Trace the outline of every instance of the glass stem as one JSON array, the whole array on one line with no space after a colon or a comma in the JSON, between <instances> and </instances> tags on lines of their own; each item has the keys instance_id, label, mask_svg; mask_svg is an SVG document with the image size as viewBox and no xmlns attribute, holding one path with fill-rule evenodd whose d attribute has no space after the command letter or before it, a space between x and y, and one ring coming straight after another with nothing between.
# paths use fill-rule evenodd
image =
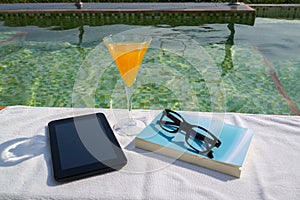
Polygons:
<instances>
[{"instance_id":1,"label":"glass stem","mask_svg":"<svg viewBox=\"0 0 300 200\"><path fill-rule=\"evenodd\" d=\"M134 91L134 85L130 86L125 86L126 93L127 99L127 106L129 113L129 119L133 119L132 112L132 99Z\"/></svg>"}]
</instances>

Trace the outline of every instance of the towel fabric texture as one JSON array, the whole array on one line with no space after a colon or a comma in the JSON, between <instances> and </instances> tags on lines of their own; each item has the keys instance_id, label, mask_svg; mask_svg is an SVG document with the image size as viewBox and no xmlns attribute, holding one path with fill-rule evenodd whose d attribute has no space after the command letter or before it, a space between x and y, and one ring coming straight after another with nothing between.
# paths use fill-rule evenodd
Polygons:
<instances>
[{"instance_id":1,"label":"towel fabric texture","mask_svg":"<svg viewBox=\"0 0 300 200\"><path fill-rule=\"evenodd\" d=\"M52 174L50 150L47 126L48 122L57 119L98 112L104 112L112 127L115 122L115 113L110 109L80 108L58 108L15 106L11 106L0 111L0 199L122 199L252 199L300 199L300 116L265 115L232 113L196 113L200 116L207 117L216 116L223 119L225 123L232 124L252 129L255 134L243 167L241 178L237 178L177 160L168 159L163 156L153 156L146 151L134 148L133 137L128 136L116 135L128 159L128 164L121 170L68 183L62 184L55 181ZM148 111L136 110L136 114L145 115L154 118L160 111Z\"/></svg>"}]
</instances>

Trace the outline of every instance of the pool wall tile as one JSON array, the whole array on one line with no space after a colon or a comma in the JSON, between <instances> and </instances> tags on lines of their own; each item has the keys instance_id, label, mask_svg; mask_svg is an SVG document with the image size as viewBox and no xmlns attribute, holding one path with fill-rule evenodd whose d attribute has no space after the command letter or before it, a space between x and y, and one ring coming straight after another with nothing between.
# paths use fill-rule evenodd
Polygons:
<instances>
[{"instance_id":1,"label":"pool wall tile","mask_svg":"<svg viewBox=\"0 0 300 200\"><path fill-rule=\"evenodd\" d=\"M43 27L45 22L46 21L55 26L62 24L68 23L71 28L82 24L98 26L101 25L126 23L132 25L148 25L169 24L174 26L183 25L199 25L207 23L233 23L253 25L255 20L255 10L244 4L237 6L230 6L225 3L141 3L131 4L121 3L115 4L103 3L98 4L87 4L84 9L78 10L68 6L64 7L59 6L56 8L53 3L47 10L47 5L40 8L35 4L22 8L17 9L12 6L8 8L0 5L0 20L5 21L5 25L15 26L32 25ZM25 22L20 22L19 17L21 17ZM72 24L70 23L70 17L77 20L71 20Z\"/></svg>"},{"instance_id":2,"label":"pool wall tile","mask_svg":"<svg viewBox=\"0 0 300 200\"><path fill-rule=\"evenodd\" d=\"M300 19L300 4L250 4L250 6L256 10L256 15L257 17L274 18L295 19Z\"/></svg>"}]
</instances>

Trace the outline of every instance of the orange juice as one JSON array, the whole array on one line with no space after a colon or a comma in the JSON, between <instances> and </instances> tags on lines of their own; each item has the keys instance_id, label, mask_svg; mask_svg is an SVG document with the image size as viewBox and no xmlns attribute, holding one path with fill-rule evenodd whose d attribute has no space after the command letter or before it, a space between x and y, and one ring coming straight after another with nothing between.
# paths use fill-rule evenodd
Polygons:
<instances>
[{"instance_id":1,"label":"orange juice","mask_svg":"<svg viewBox=\"0 0 300 200\"><path fill-rule=\"evenodd\" d=\"M141 43L129 42L122 42L118 43L105 43L108 48L117 66L126 86L130 87L135 81L138 71L143 59L148 47L150 44L150 42Z\"/></svg>"}]
</instances>

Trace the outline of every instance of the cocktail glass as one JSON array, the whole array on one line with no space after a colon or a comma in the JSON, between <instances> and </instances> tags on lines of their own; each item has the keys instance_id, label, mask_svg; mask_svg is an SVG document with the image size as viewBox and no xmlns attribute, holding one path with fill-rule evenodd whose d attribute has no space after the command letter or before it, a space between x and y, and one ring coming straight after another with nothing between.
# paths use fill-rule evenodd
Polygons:
<instances>
[{"instance_id":1,"label":"cocktail glass","mask_svg":"<svg viewBox=\"0 0 300 200\"><path fill-rule=\"evenodd\" d=\"M145 123L140 121L132 116L132 96L134 92L134 87L136 79L140 66L152 39L148 36L136 35L135 34L127 35L119 34L121 35L112 35L108 36L103 39L104 44L106 45L110 53L113 58L123 80L125 86L127 101L127 105L129 112L128 117L117 122L114 126L114 130L122 134L131 135L138 134L140 129L145 127Z\"/></svg>"}]
</instances>

